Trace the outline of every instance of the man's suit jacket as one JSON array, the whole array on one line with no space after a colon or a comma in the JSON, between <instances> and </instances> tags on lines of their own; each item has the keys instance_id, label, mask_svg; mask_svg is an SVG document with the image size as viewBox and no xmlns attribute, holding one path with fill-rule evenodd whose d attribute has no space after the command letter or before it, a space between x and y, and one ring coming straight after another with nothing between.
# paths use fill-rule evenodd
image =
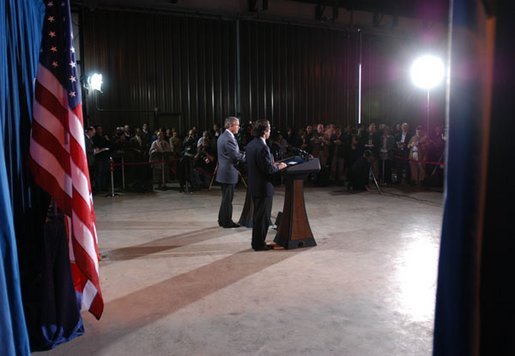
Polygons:
<instances>
[{"instance_id":1,"label":"man's suit jacket","mask_svg":"<svg viewBox=\"0 0 515 356\"><path fill-rule=\"evenodd\" d=\"M236 140L233 134L226 129L223 134L219 137L217 141L218 161L218 165L216 177L216 182L227 184L236 184L238 181L238 172L235 166L236 162L244 160L244 156L240 151Z\"/></svg>"},{"instance_id":2,"label":"man's suit jacket","mask_svg":"<svg viewBox=\"0 0 515 356\"><path fill-rule=\"evenodd\" d=\"M272 175L278 171L278 169L273 163L273 159L269 148L261 138L254 138L246 147L246 153L248 176L248 182L251 195L257 197L262 197L273 196L274 190L272 182Z\"/></svg>"},{"instance_id":3,"label":"man's suit jacket","mask_svg":"<svg viewBox=\"0 0 515 356\"><path fill-rule=\"evenodd\" d=\"M94 145L92 139L85 135L85 148L87 159L88 166L93 166L94 162Z\"/></svg>"},{"instance_id":4,"label":"man's suit jacket","mask_svg":"<svg viewBox=\"0 0 515 356\"><path fill-rule=\"evenodd\" d=\"M402 138L402 133L398 133L395 137L395 139L397 146L397 150L396 154L404 157L408 157L410 149L407 147L410 140L412 136L410 133L406 133L405 140L403 145L399 144Z\"/></svg>"}]
</instances>

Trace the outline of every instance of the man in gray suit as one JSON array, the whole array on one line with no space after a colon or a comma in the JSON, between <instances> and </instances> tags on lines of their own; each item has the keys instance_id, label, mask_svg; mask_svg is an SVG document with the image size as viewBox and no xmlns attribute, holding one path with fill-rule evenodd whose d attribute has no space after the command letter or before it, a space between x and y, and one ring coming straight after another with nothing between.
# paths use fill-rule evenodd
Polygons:
<instances>
[{"instance_id":1,"label":"man in gray suit","mask_svg":"<svg viewBox=\"0 0 515 356\"><path fill-rule=\"evenodd\" d=\"M215 180L221 184L222 194L222 198L218 218L218 225L225 228L240 227L232 219L232 213L233 209L232 204L235 186L237 184L239 173L235 166L237 162L245 160L245 156L240 151L236 139L234 135L239 131L240 124L238 118L234 117L228 117L225 121L225 131L220 136L217 141L218 161L218 166Z\"/></svg>"}]
</instances>

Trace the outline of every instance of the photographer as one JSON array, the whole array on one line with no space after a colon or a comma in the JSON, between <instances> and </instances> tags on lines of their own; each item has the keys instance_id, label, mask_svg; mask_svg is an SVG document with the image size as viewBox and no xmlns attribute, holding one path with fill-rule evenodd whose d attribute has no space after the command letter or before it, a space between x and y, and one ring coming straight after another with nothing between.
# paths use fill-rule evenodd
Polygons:
<instances>
[{"instance_id":1,"label":"photographer","mask_svg":"<svg viewBox=\"0 0 515 356\"><path fill-rule=\"evenodd\" d=\"M214 172L216 165L216 151L211 143L212 140L206 131L203 136L199 141L199 143L197 146L197 153L193 159L194 163L193 176L193 183L195 187L204 188L208 188L210 183L211 178Z\"/></svg>"}]
</instances>

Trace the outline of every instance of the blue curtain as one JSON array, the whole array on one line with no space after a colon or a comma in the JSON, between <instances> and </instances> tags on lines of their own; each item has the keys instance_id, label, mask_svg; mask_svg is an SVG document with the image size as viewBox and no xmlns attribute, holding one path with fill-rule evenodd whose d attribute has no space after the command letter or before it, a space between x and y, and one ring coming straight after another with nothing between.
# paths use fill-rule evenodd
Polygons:
<instances>
[{"instance_id":1,"label":"blue curtain","mask_svg":"<svg viewBox=\"0 0 515 356\"><path fill-rule=\"evenodd\" d=\"M0 42L1 54L6 60L0 61L0 111L1 115L0 128L0 203L2 207L0 214L3 262L0 283L8 283L2 289L2 307L9 305L0 315L2 322L0 342L0 355L23 355L33 351L50 349L83 333L83 327L78 300L73 287L70 270L65 230L62 216L56 215L47 216L50 197L40 189L32 185L27 165L29 149L34 80L36 76L45 10L45 4L40 0L0 0ZM18 260L16 256L16 247L18 251Z\"/></svg>"},{"instance_id":2,"label":"blue curtain","mask_svg":"<svg viewBox=\"0 0 515 356\"><path fill-rule=\"evenodd\" d=\"M22 211L28 208L27 174L24 161L28 147L26 139L30 125L30 113L32 97L32 80L35 75L40 38L43 13L44 9L40 1L0 0L0 174L0 251L1 255L0 266L0 355L30 355L29 343L22 303L20 284L20 278L15 235L15 221L16 211Z\"/></svg>"},{"instance_id":3,"label":"blue curtain","mask_svg":"<svg viewBox=\"0 0 515 356\"><path fill-rule=\"evenodd\" d=\"M513 145L515 128L515 68L514 13L508 1L452 0L451 65L448 147L446 190L439 263L433 352L434 356L479 355L515 355L515 295L513 288L515 245L515 225L512 220L515 191L513 187L515 152ZM493 27L492 14L496 18L495 33ZM488 55L487 47L493 49L492 56Z\"/></svg>"},{"instance_id":4,"label":"blue curtain","mask_svg":"<svg viewBox=\"0 0 515 356\"><path fill-rule=\"evenodd\" d=\"M80 310L71 279L64 225L62 216L53 216L49 222L45 222L50 198L37 187L32 186L27 164L32 113L33 85L38 63L45 7L41 0L0 0L0 108L0 252L2 258L0 262L0 355L28 355L32 351L50 349L83 333L83 327Z\"/></svg>"}]
</instances>

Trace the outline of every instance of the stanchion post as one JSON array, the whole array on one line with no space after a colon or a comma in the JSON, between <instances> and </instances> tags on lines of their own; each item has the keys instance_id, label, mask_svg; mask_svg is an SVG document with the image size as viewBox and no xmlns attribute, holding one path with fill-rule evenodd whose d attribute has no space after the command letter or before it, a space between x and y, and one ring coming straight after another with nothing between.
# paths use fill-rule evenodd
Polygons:
<instances>
[{"instance_id":1,"label":"stanchion post","mask_svg":"<svg viewBox=\"0 0 515 356\"><path fill-rule=\"evenodd\" d=\"M383 159L382 162L382 184L385 184L385 160L387 159Z\"/></svg>"},{"instance_id":2,"label":"stanchion post","mask_svg":"<svg viewBox=\"0 0 515 356\"><path fill-rule=\"evenodd\" d=\"M215 181L218 168L218 164L217 164L214 169L208 189L210 191L214 182Z\"/></svg>"},{"instance_id":3,"label":"stanchion post","mask_svg":"<svg viewBox=\"0 0 515 356\"><path fill-rule=\"evenodd\" d=\"M163 190L165 187L165 169L164 154L163 157L161 159L162 181L161 186Z\"/></svg>"},{"instance_id":4,"label":"stanchion post","mask_svg":"<svg viewBox=\"0 0 515 356\"><path fill-rule=\"evenodd\" d=\"M122 155L121 160L122 177L122 189L125 190L125 169L124 158Z\"/></svg>"},{"instance_id":5,"label":"stanchion post","mask_svg":"<svg viewBox=\"0 0 515 356\"><path fill-rule=\"evenodd\" d=\"M117 196L114 191L114 162L112 157L110 157L110 168L111 186L111 194L107 194L106 197L112 197Z\"/></svg>"}]
</instances>

